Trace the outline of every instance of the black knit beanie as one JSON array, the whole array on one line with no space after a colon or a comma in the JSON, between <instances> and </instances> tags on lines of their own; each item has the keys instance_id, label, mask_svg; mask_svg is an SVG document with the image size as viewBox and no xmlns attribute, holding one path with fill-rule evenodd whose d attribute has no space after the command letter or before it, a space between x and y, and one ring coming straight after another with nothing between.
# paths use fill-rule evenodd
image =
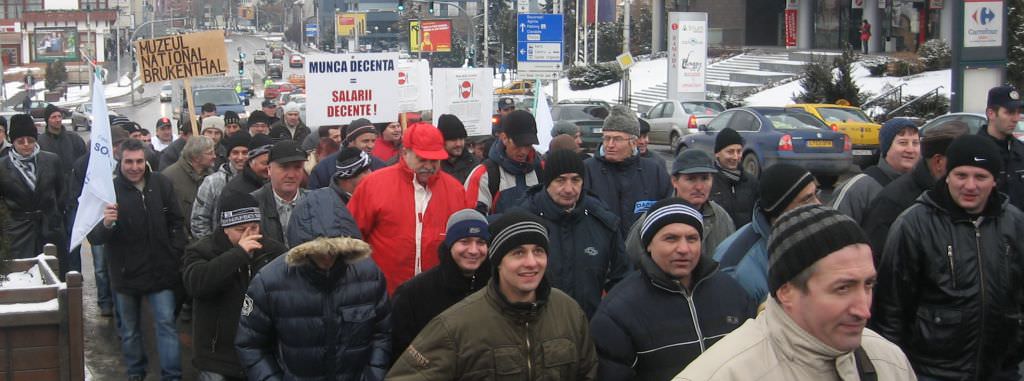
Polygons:
<instances>
[{"instance_id":1,"label":"black knit beanie","mask_svg":"<svg viewBox=\"0 0 1024 381\"><path fill-rule=\"evenodd\" d=\"M513 210L503 214L497 220L490 224L488 228L491 238L488 248L488 257L496 270L505 255L515 248L525 244L534 244L542 247L547 251L549 247L548 233L542 221L537 216L522 210Z\"/></svg>"},{"instance_id":2,"label":"black knit beanie","mask_svg":"<svg viewBox=\"0 0 1024 381\"><path fill-rule=\"evenodd\" d=\"M744 145L744 140L740 134L731 128L726 127L716 135L714 151L716 153L729 146L735 144Z\"/></svg>"},{"instance_id":3,"label":"black knit beanie","mask_svg":"<svg viewBox=\"0 0 1024 381\"><path fill-rule=\"evenodd\" d=\"M438 119L437 127L441 132L445 141L452 140L463 139L468 136L467 132L463 123L457 116L450 114L441 114Z\"/></svg>"},{"instance_id":4,"label":"black knit beanie","mask_svg":"<svg viewBox=\"0 0 1024 381\"><path fill-rule=\"evenodd\" d=\"M779 216L806 185L814 181L814 176L804 168L789 163L779 163L769 167L761 174L758 191L759 195L758 203L761 209L769 219Z\"/></svg>"},{"instance_id":5,"label":"black knit beanie","mask_svg":"<svg viewBox=\"0 0 1024 381\"><path fill-rule=\"evenodd\" d=\"M13 116L12 117L10 123L10 129L8 133L8 139L13 142L20 137L31 137L38 140L38 133L32 117L27 114L18 114Z\"/></svg>"},{"instance_id":6,"label":"black knit beanie","mask_svg":"<svg viewBox=\"0 0 1024 381\"><path fill-rule=\"evenodd\" d=\"M237 147L248 147L251 141L252 137L245 131L238 131L224 139L224 144L225 148L229 151Z\"/></svg>"},{"instance_id":7,"label":"black knit beanie","mask_svg":"<svg viewBox=\"0 0 1024 381\"><path fill-rule=\"evenodd\" d=\"M229 111L231 110L224 112L223 118L226 125L229 124L239 124L240 126L241 122L239 116L236 111Z\"/></svg>"},{"instance_id":8,"label":"black knit beanie","mask_svg":"<svg viewBox=\"0 0 1024 381\"><path fill-rule=\"evenodd\" d=\"M51 115L55 112L62 112L61 109L56 106L52 104L47 104L47 105L44 110L44 119L49 119L50 115Z\"/></svg>"},{"instance_id":9,"label":"black knit beanie","mask_svg":"<svg viewBox=\"0 0 1024 381\"><path fill-rule=\"evenodd\" d=\"M344 179L354 178L370 168L371 162L370 156L360 149L353 147L345 147L340 150L336 158L334 177Z\"/></svg>"},{"instance_id":10,"label":"black knit beanie","mask_svg":"<svg viewBox=\"0 0 1024 381\"><path fill-rule=\"evenodd\" d=\"M561 149L548 152L544 166L544 186L547 187L556 178L563 174L574 173L578 174L582 177L586 176L582 158L578 154L573 151Z\"/></svg>"},{"instance_id":11,"label":"black knit beanie","mask_svg":"<svg viewBox=\"0 0 1024 381\"><path fill-rule=\"evenodd\" d=\"M654 237L661 228L673 223L681 223L689 225L695 228L700 236L703 237L703 218L701 213L683 199L675 197L671 197L659 201L651 206L641 226L641 239L645 251L650 244Z\"/></svg>"},{"instance_id":12,"label":"black knit beanie","mask_svg":"<svg viewBox=\"0 0 1024 381\"><path fill-rule=\"evenodd\" d=\"M1003 169L1003 162L998 147L992 139L978 135L964 135L957 138L951 143L946 152L946 168L948 173L958 166L972 166L984 169L991 173L994 177L998 177Z\"/></svg>"},{"instance_id":13,"label":"black knit beanie","mask_svg":"<svg viewBox=\"0 0 1024 381\"><path fill-rule=\"evenodd\" d=\"M269 117L263 111L258 110L249 115L247 122L247 127L251 127L256 124L259 123L269 124Z\"/></svg>"},{"instance_id":14,"label":"black knit beanie","mask_svg":"<svg viewBox=\"0 0 1024 381\"><path fill-rule=\"evenodd\" d=\"M219 201L220 216L220 227L225 228L245 223L256 222L260 222L262 215L258 202L253 196L247 193L235 192L226 192L221 197Z\"/></svg>"},{"instance_id":15,"label":"black knit beanie","mask_svg":"<svg viewBox=\"0 0 1024 381\"><path fill-rule=\"evenodd\" d=\"M768 240L769 266L769 288L773 297L779 288L819 260L847 246L855 244L869 244L866 235L856 222L849 217L833 209L819 205L805 205L782 214L774 226Z\"/></svg>"}]
</instances>

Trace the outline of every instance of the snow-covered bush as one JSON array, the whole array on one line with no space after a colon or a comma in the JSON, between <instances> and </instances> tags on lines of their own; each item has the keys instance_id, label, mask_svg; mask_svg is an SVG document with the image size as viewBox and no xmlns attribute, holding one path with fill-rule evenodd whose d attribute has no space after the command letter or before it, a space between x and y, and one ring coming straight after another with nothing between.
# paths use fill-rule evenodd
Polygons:
<instances>
[{"instance_id":1,"label":"snow-covered bush","mask_svg":"<svg viewBox=\"0 0 1024 381\"><path fill-rule=\"evenodd\" d=\"M927 41L921 45L918 51L920 62L925 65L926 70L935 70L946 69L951 66L951 49L949 45L945 40L939 39L933 39Z\"/></svg>"},{"instance_id":2,"label":"snow-covered bush","mask_svg":"<svg viewBox=\"0 0 1024 381\"><path fill-rule=\"evenodd\" d=\"M606 86L618 82L622 77L622 71L617 62L605 62L603 63L593 64L582 66L573 66L568 71L569 84L572 90L582 90Z\"/></svg>"}]
</instances>

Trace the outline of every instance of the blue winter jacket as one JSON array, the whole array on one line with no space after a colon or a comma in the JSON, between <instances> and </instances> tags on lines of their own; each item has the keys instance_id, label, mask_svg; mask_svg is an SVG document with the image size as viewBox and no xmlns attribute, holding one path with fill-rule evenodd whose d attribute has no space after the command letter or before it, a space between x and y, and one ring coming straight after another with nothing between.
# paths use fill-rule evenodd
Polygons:
<instances>
[{"instance_id":1,"label":"blue winter jacket","mask_svg":"<svg viewBox=\"0 0 1024 381\"><path fill-rule=\"evenodd\" d=\"M262 268L251 282L244 298L235 344L241 364L249 380L301 380L306 381L351 380L382 380L390 363L390 308L383 274L369 257L371 247L363 241L352 238L321 238L297 246ZM310 256L319 253L335 255L338 259L329 271L318 270Z\"/></svg>"},{"instance_id":2,"label":"blue winter jacket","mask_svg":"<svg viewBox=\"0 0 1024 381\"><path fill-rule=\"evenodd\" d=\"M595 195L608 206L611 213L620 217L619 228L622 237L626 237L632 224L657 201L672 196L673 190L668 173L655 160L634 155L624 161L615 163L606 161L604 155L584 160L585 171L584 187Z\"/></svg>"},{"instance_id":3,"label":"blue winter jacket","mask_svg":"<svg viewBox=\"0 0 1024 381\"><path fill-rule=\"evenodd\" d=\"M713 256L714 260L720 263L722 272L731 276L745 289L752 299L759 303L764 302L769 294L768 281L769 257L767 247L767 242L772 228L763 212L755 205L752 215L752 222L745 225L724 240L717 248Z\"/></svg>"},{"instance_id":4,"label":"blue winter jacket","mask_svg":"<svg viewBox=\"0 0 1024 381\"><path fill-rule=\"evenodd\" d=\"M287 237L290 245L295 246L312 240L318 237L349 237L362 239L360 231L346 204L351 195L347 194L333 182L328 187L317 189L309 192L298 202L292 213L288 226Z\"/></svg>"}]
</instances>

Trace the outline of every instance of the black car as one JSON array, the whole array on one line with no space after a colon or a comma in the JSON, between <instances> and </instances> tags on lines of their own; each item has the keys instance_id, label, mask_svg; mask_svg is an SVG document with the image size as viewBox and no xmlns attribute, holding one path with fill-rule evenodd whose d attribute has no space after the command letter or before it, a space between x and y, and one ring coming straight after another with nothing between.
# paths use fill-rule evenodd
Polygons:
<instances>
[{"instance_id":1,"label":"black car","mask_svg":"<svg viewBox=\"0 0 1024 381\"><path fill-rule=\"evenodd\" d=\"M269 61L266 67L266 74L274 79L283 79L283 62L279 59L274 59Z\"/></svg>"},{"instance_id":2,"label":"black car","mask_svg":"<svg viewBox=\"0 0 1024 381\"><path fill-rule=\"evenodd\" d=\"M602 127L604 122L604 118L608 115L609 109L602 105L594 104L581 104L561 103L561 102L551 107L551 113L553 121L557 122L562 121L568 121L574 123L579 129L581 133L582 147L584 150L592 152L597 150L602 141Z\"/></svg>"}]
</instances>

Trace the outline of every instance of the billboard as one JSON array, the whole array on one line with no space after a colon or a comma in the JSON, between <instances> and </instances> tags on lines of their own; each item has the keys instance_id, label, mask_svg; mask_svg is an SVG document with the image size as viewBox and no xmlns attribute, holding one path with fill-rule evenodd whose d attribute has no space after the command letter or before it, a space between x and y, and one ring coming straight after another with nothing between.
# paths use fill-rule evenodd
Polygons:
<instances>
[{"instance_id":1,"label":"billboard","mask_svg":"<svg viewBox=\"0 0 1024 381\"><path fill-rule=\"evenodd\" d=\"M308 125L343 125L359 118L366 118L375 123L394 121L394 117L399 114L398 63L399 53L352 53L348 54L318 54L308 55L304 65L307 95L306 119Z\"/></svg>"},{"instance_id":2,"label":"billboard","mask_svg":"<svg viewBox=\"0 0 1024 381\"><path fill-rule=\"evenodd\" d=\"M224 31L220 30L209 31L161 37L153 39L135 41L134 43L140 68L140 75L145 83L149 83L203 76L223 74L227 72L228 64Z\"/></svg>"},{"instance_id":3,"label":"billboard","mask_svg":"<svg viewBox=\"0 0 1024 381\"><path fill-rule=\"evenodd\" d=\"M75 61L79 59L78 45L79 41L79 35L75 28L37 28L32 34L32 49L33 61L45 62L62 61Z\"/></svg>"},{"instance_id":4,"label":"billboard","mask_svg":"<svg viewBox=\"0 0 1024 381\"><path fill-rule=\"evenodd\" d=\"M360 35L364 35L366 26L366 13L344 13L336 15L336 36L353 36L355 31Z\"/></svg>"},{"instance_id":5,"label":"billboard","mask_svg":"<svg viewBox=\"0 0 1024 381\"><path fill-rule=\"evenodd\" d=\"M707 13L695 12L669 12L669 33L668 98L673 99L682 99L686 100L706 98L706 66L708 46L707 37L708 28Z\"/></svg>"},{"instance_id":6,"label":"billboard","mask_svg":"<svg viewBox=\"0 0 1024 381\"><path fill-rule=\"evenodd\" d=\"M982 47L998 47L1003 45L1004 23L1003 1L975 0L966 0L964 4L964 22L963 47L967 48Z\"/></svg>"},{"instance_id":7,"label":"billboard","mask_svg":"<svg viewBox=\"0 0 1024 381\"><path fill-rule=\"evenodd\" d=\"M451 52L452 46L452 20L448 19L436 19L432 20L413 20L409 22L410 42L410 47L409 51L412 53L425 52Z\"/></svg>"}]
</instances>

